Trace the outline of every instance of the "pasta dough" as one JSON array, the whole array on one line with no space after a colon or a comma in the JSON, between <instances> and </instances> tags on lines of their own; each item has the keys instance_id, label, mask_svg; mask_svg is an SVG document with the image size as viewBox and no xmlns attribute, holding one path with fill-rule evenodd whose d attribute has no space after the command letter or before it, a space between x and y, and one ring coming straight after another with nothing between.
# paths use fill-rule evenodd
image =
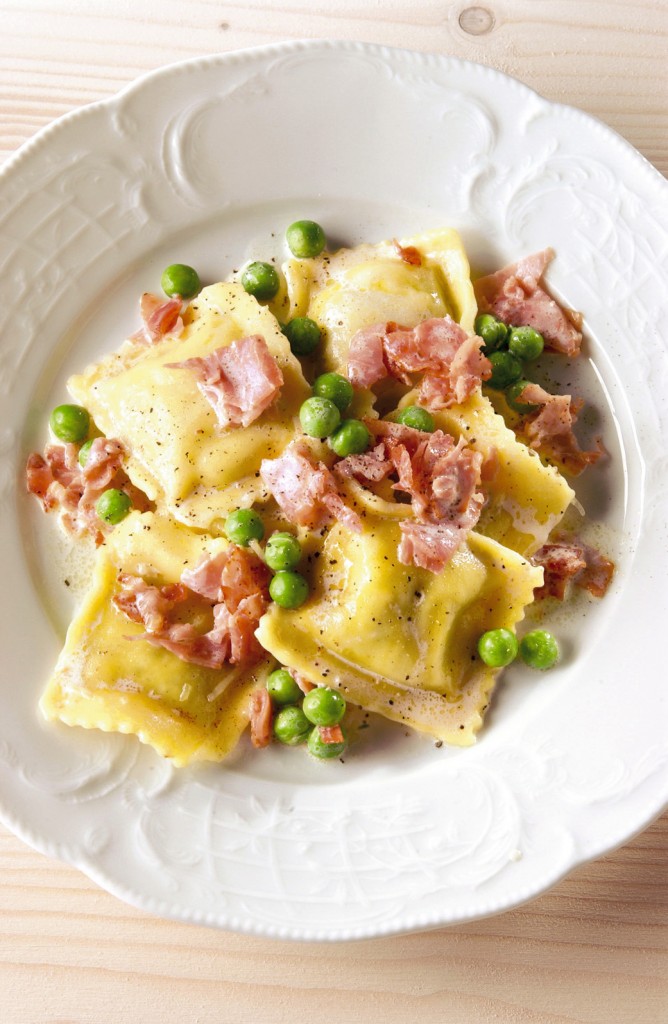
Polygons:
<instances>
[{"instance_id":1,"label":"pasta dough","mask_svg":"<svg viewBox=\"0 0 668 1024\"><path fill-rule=\"evenodd\" d=\"M108 436L120 438L129 454L125 467L131 479L155 502L159 511L195 528L220 532L223 518L234 508L250 504L264 493L257 474L261 460L277 456L294 436L294 420L309 390L299 364L272 314L236 284L224 283L205 288L191 307L192 318L181 337L168 337L150 348L136 342L69 381L69 388L76 400L90 411L99 429ZM251 334L262 334L285 379L278 400L247 428L220 429L212 407L198 389L193 373L166 365L209 353Z\"/></svg>"},{"instance_id":2,"label":"pasta dough","mask_svg":"<svg viewBox=\"0 0 668 1024\"><path fill-rule=\"evenodd\" d=\"M470 279L470 267L459 236L453 229L439 229L401 240L398 245L418 249L422 265L416 266L403 261L394 243L388 242L342 250L332 255L326 254L315 260L290 261L284 266L288 288L285 298L293 315L308 315L322 327L324 332L324 365L327 370L344 372L350 339L357 330L382 321L394 321L410 328L425 319L449 314L467 330L472 332L477 307Z\"/></svg>"},{"instance_id":3,"label":"pasta dough","mask_svg":"<svg viewBox=\"0 0 668 1024\"><path fill-rule=\"evenodd\" d=\"M231 752L248 723L248 702L252 689L263 682L274 661L269 657L250 668L227 666L220 671L186 663L169 651L137 638L145 631L143 625L130 621L111 601L119 589L118 578L121 573L138 574L157 586L178 582L182 570L193 567L205 553L213 554L228 542L196 533L173 521L148 513L133 513L117 527L98 555L92 587L69 629L65 645L40 703L46 718L78 726L134 734L178 765L200 760L220 760Z\"/></svg>"},{"instance_id":4,"label":"pasta dough","mask_svg":"<svg viewBox=\"0 0 668 1024\"><path fill-rule=\"evenodd\" d=\"M398 522L366 515L363 534L357 535L336 524L325 540L312 583L312 597L304 607L288 612L273 605L262 619L258 635L263 646L279 660L315 682L340 689L347 698L368 709L454 744L470 744L481 724L496 673L476 658L476 644L482 628L514 628L533 599L533 588L542 583L542 571L488 537L472 534L440 575L397 562Z\"/></svg>"}]
</instances>

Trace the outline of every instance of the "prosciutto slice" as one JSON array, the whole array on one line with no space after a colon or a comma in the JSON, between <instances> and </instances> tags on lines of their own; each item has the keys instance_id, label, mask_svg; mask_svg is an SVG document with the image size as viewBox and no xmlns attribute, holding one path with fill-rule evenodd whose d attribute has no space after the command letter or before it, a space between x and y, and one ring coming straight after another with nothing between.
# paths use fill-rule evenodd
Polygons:
<instances>
[{"instance_id":1,"label":"prosciutto slice","mask_svg":"<svg viewBox=\"0 0 668 1024\"><path fill-rule=\"evenodd\" d=\"M362 527L360 518L344 501L337 489L335 477L322 462L315 464L312 460L308 449L301 441L295 441L288 446L279 458L271 460L263 460L260 467L261 478L289 520L294 524L316 528L336 518L354 532L361 532Z\"/></svg>"},{"instance_id":2,"label":"prosciutto slice","mask_svg":"<svg viewBox=\"0 0 668 1024\"><path fill-rule=\"evenodd\" d=\"M492 313L505 323L515 326L531 326L543 335L547 348L574 357L579 354L582 341L582 315L559 304L545 290L542 279L547 267L555 255L553 250L548 248L474 282L474 288L480 313Z\"/></svg>"},{"instance_id":3,"label":"prosciutto slice","mask_svg":"<svg viewBox=\"0 0 668 1024\"><path fill-rule=\"evenodd\" d=\"M561 601L565 598L569 582L587 591L593 596L599 598L606 593L614 573L614 563L601 554L598 550L576 540L561 540L548 543L533 555L532 562L544 568L544 581L542 587L536 589L534 595L537 600L552 596Z\"/></svg>"},{"instance_id":4,"label":"prosciutto slice","mask_svg":"<svg viewBox=\"0 0 668 1024\"><path fill-rule=\"evenodd\" d=\"M190 596L186 587L179 584L158 587L147 584L142 578L123 573L119 578L122 590L113 598L117 608L133 621L143 623L150 632L157 633L164 629L170 616L178 604L184 601Z\"/></svg>"},{"instance_id":5,"label":"prosciutto slice","mask_svg":"<svg viewBox=\"0 0 668 1024\"><path fill-rule=\"evenodd\" d=\"M463 439L455 443L453 437L438 429L422 441L412 458L403 460L396 487L410 494L414 511L418 518L434 522L459 516L468 508L480 482L480 474L483 457L481 453L467 447Z\"/></svg>"},{"instance_id":6,"label":"prosciutto slice","mask_svg":"<svg viewBox=\"0 0 668 1024\"><path fill-rule=\"evenodd\" d=\"M234 544L214 556L205 556L196 568L184 572L179 583L165 587L152 586L140 577L123 574L119 579L121 587L114 599L115 606L133 621L144 623L147 632L132 639L142 639L168 650L184 661L215 669L221 668L224 663L237 664L256 660L263 651L254 635L260 619L269 604L268 584L270 572L261 560L251 552ZM208 605L213 611L213 627L205 633L199 632L190 621L183 621L183 602L196 600L198 596L204 606Z\"/></svg>"},{"instance_id":7,"label":"prosciutto slice","mask_svg":"<svg viewBox=\"0 0 668 1024\"><path fill-rule=\"evenodd\" d=\"M81 467L78 461L78 448L75 444L47 445L43 456L38 453L31 454L27 462L26 475L28 491L39 498L45 511L58 510L64 527L75 535L92 534L98 544L103 541L104 531L110 528L100 520L95 511L95 505L102 492L111 487L125 490L135 507L144 510L149 506L145 495L131 484L121 466L125 450L120 440L98 437L92 441L85 467Z\"/></svg>"},{"instance_id":8,"label":"prosciutto slice","mask_svg":"<svg viewBox=\"0 0 668 1024\"><path fill-rule=\"evenodd\" d=\"M594 449L587 451L581 449L573 431L579 407L568 395L552 395L536 384L530 382L521 393L521 400L540 407L537 412L532 413L523 421L522 429L531 447L542 453L552 461L560 463L566 471L573 475L579 475L587 466L596 462L604 453L604 449L599 439Z\"/></svg>"},{"instance_id":9,"label":"prosciutto slice","mask_svg":"<svg viewBox=\"0 0 668 1024\"><path fill-rule=\"evenodd\" d=\"M402 564L413 564L437 573L442 570L479 519L484 502L483 494L477 490L480 483L482 454L466 447L462 438L456 444L451 436L437 430L422 442L412 458L404 460L396 488L409 492L416 519L401 521L402 539L397 553Z\"/></svg>"},{"instance_id":10,"label":"prosciutto slice","mask_svg":"<svg viewBox=\"0 0 668 1024\"><path fill-rule=\"evenodd\" d=\"M385 444L381 443L369 452L347 456L335 464L334 471L340 477L346 479L354 478L360 481L379 482L386 478L393 470L393 464L387 454Z\"/></svg>"},{"instance_id":11,"label":"prosciutto slice","mask_svg":"<svg viewBox=\"0 0 668 1024\"><path fill-rule=\"evenodd\" d=\"M348 361L348 375L353 386L367 388L388 376L392 376L409 385L413 374L423 374L420 389L420 403L434 409L441 409L466 400L491 374L491 365L481 351L482 339L469 335L449 316L426 320L413 329L403 328L391 322L378 324L357 332L351 342Z\"/></svg>"},{"instance_id":12,"label":"prosciutto slice","mask_svg":"<svg viewBox=\"0 0 668 1024\"><path fill-rule=\"evenodd\" d=\"M300 673L293 669L289 669L290 673L302 692L305 694L316 688L316 684L313 683Z\"/></svg>"},{"instance_id":13,"label":"prosciutto slice","mask_svg":"<svg viewBox=\"0 0 668 1024\"><path fill-rule=\"evenodd\" d=\"M259 335L252 335L216 349L208 357L193 357L182 362L166 364L170 368L190 370L195 376L198 388L215 411L218 422L221 427L250 425L273 403L283 384L283 375L264 338Z\"/></svg>"},{"instance_id":14,"label":"prosciutto slice","mask_svg":"<svg viewBox=\"0 0 668 1024\"><path fill-rule=\"evenodd\" d=\"M402 537L398 550L398 556L402 564L419 566L435 573L441 572L450 560L475 524L480 514L482 502L473 502L465 514L451 520L439 523L405 520L400 523Z\"/></svg>"},{"instance_id":15,"label":"prosciutto slice","mask_svg":"<svg viewBox=\"0 0 668 1024\"><path fill-rule=\"evenodd\" d=\"M344 742L345 738L342 729L340 725L336 725L332 726L321 726L317 727L322 742L326 744L334 744Z\"/></svg>"},{"instance_id":16,"label":"prosciutto slice","mask_svg":"<svg viewBox=\"0 0 668 1024\"><path fill-rule=\"evenodd\" d=\"M26 470L27 491L39 498L45 511L50 511L57 507L67 511L75 512L82 495L84 487L81 469L78 462L78 450L75 444L55 445L46 445L43 457L40 453L32 453L28 458Z\"/></svg>"},{"instance_id":17,"label":"prosciutto slice","mask_svg":"<svg viewBox=\"0 0 668 1024\"><path fill-rule=\"evenodd\" d=\"M177 297L166 300L154 294L147 292L142 294L140 301L140 313L143 326L131 336L131 340L142 342L151 345L158 342L167 335L179 336L183 329L183 321L181 316L182 304L181 298Z\"/></svg>"},{"instance_id":18,"label":"prosciutto slice","mask_svg":"<svg viewBox=\"0 0 668 1024\"><path fill-rule=\"evenodd\" d=\"M413 246L402 246L395 238L393 241L393 246L396 253L402 261L410 265L418 267L422 265L422 256L419 250Z\"/></svg>"},{"instance_id":19,"label":"prosciutto slice","mask_svg":"<svg viewBox=\"0 0 668 1024\"><path fill-rule=\"evenodd\" d=\"M260 749L270 745L272 734L272 702L266 687L259 687L251 693L249 718L250 722L251 742L255 748Z\"/></svg>"},{"instance_id":20,"label":"prosciutto slice","mask_svg":"<svg viewBox=\"0 0 668 1024\"><path fill-rule=\"evenodd\" d=\"M428 434L403 425L381 420L366 420L366 424L379 442L371 452L347 457L335 465L335 473L344 478L353 477L361 481L376 482L394 474L398 477L392 487L410 496L414 518L401 520L400 527L402 537L398 550L399 560L404 564L413 564L435 572L441 571L478 520L484 503L484 496L478 489L483 468L483 455L466 446L463 438L457 442L449 435L440 430Z\"/></svg>"}]
</instances>

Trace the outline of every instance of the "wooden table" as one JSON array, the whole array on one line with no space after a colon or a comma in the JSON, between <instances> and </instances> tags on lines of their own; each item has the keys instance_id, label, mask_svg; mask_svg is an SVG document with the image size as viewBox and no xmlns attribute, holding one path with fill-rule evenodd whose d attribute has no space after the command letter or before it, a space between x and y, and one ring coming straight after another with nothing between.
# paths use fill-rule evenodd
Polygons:
<instances>
[{"instance_id":1,"label":"wooden table","mask_svg":"<svg viewBox=\"0 0 668 1024\"><path fill-rule=\"evenodd\" d=\"M158 920L116 901L75 870L34 853L0 826L0 1019L7 1024L141 1024L174 1021L192 1024L327 1020L355 1021L545 1024L572 1021L606 1024L659 1024L668 1018L668 815L623 849L583 868L526 907L486 921L431 933L349 944L283 944ZM311 0L223 2L216 0L0 0L0 158L5 158L48 121L80 105L108 96L144 72L183 58L300 37L358 39L459 56L489 64L524 81L549 99L577 105L615 128L664 173L668 173L668 4L663 0L486 0L478 4L440 0Z\"/></svg>"}]
</instances>

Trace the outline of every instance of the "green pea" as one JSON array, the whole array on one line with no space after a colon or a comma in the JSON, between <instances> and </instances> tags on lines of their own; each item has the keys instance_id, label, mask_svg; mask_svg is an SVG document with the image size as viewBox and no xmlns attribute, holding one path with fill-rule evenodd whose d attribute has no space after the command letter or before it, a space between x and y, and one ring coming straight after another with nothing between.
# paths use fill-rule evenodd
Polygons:
<instances>
[{"instance_id":1,"label":"green pea","mask_svg":"<svg viewBox=\"0 0 668 1024\"><path fill-rule=\"evenodd\" d=\"M492 365L492 375L486 382L488 386L497 390L504 390L521 378L522 374L522 365L520 361L508 351L498 351L493 353L489 356L489 360Z\"/></svg>"},{"instance_id":2,"label":"green pea","mask_svg":"<svg viewBox=\"0 0 668 1024\"><path fill-rule=\"evenodd\" d=\"M494 668L504 667L514 660L518 652L518 643L516 637L510 630L503 628L499 628L485 632L478 641L478 653L485 664Z\"/></svg>"},{"instance_id":3,"label":"green pea","mask_svg":"<svg viewBox=\"0 0 668 1024\"><path fill-rule=\"evenodd\" d=\"M276 294L280 285L279 277L277 271L270 263L256 261L248 264L242 273L241 280L242 285L246 292L253 296L259 301L271 300Z\"/></svg>"},{"instance_id":4,"label":"green pea","mask_svg":"<svg viewBox=\"0 0 668 1024\"><path fill-rule=\"evenodd\" d=\"M511 409L521 414L529 413L539 408L539 406L522 400L521 397L524 390L530 382L524 379L521 379L507 388L505 394L506 400Z\"/></svg>"},{"instance_id":5,"label":"green pea","mask_svg":"<svg viewBox=\"0 0 668 1024\"><path fill-rule=\"evenodd\" d=\"M326 398L333 402L340 412L344 412L352 400L354 393L352 385L347 378L338 373L330 372L318 376L313 385L313 394L319 397Z\"/></svg>"},{"instance_id":6,"label":"green pea","mask_svg":"<svg viewBox=\"0 0 668 1024\"><path fill-rule=\"evenodd\" d=\"M276 714L273 725L273 730L275 738L284 744L294 746L303 743L309 735L312 726L299 707L292 705L283 708Z\"/></svg>"},{"instance_id":7,"label":"green pea","mask_svg":"<svg viewBox=\"0 0 668 1024\"><path fill-rule=\"evenodd\" d=\"M278 705L288 705L295 704L300 700L303 695L301 690L288 670L284 668L273 671L268 677L266 683L266 687L274 703Z\"/></svg>"},{"instance_id":8,"label":"green pea","mask_svg":"<svg viewBox=\"0 0 668 1024\"><path fill-rule=\"evenodd\" d=\"M346 702L339 692L328 687L316 687L304 696L302 707L305 715L314 725L323 726L331 726L339 724L343 717L346 709Z\"/></svg>"},{"instance_id":9,"label":"green pea","mask_svg":"<svg viewBox=\"0 0 668 1024\"><path fill-rule=\"evenodd\" d=\"M483 339L484 343L483 351L488 355L492 352L502 349L506 347L509 333L509 327L492 314L481 314L476 318L474 326L475 333Z\"/></svg>"},{"instance_id":10,"label":"green pea","mask_svg":"<svg viewBox=\"0 0 668 1024\"><path fill-rule=\"evenodd\" d=\"M246 548L252 540L261 540L264 535L264 525L258 513L251 509L242 508L234 511L228 515L225 522L224 531L228 539L235 544Z\"/></svg>"},{"instance_id":11,"label":"green pea","mask_svg":"<svg viewBox=\"0 0 668 1024\"><path fill-rule=\"evenodd\" d=\"M269 568L276 572L294 569L300 560L302 552L300 544L296 537L287 532L275 532L269 539L265 548L265 561Z\"/></svg>"},{"instance_id":12,"label":"green pea","mask_svg":"<svg viewBox=\"0 0 668 1024\"><path fill-rule=\"evenodd\" d=\"M347 419L332 433L329 439L329 443L334 452L341 457L345 457L349 455L362 453L366 451L371 441L371 434L363 422L353 419Z\"/></svg>"},{"instance_id":13,"label":"green pea","mask_svg":"<svg viewBox=\"0 0 668 1024\"><path fill-rule=\"evenodd\" d=\"M309 595L309 588L307 582L302 575L294 571L281 570L274 575L269 586L269 592L272 599L279 606L288 609L293 609L302 605L307 599Z\"/></svg>"},{"instance_id":14,"label":"green pea","mask_svg":"<svg viewBox=\"0 0 668 1024\"><path fill-rule=\"evenodd\" d=\"M85 467L88 460L89 455L93 442L94 438L91 438L82 445L79 451L78 456L78 460L81 467Z\"/></svg>"},{"instance_id":15,"label":"green pea","mask_svg":"<svg viewBox=\"0 0 668 1024\"><path fill-rule=\"evenodd\" d=\"M345 737L343 742L335 743L326 743L322 740L318 727L312 729L308 737L308 751L314 756L320 759L331 759L339 756L345 751L347 744Z\"/></svg>"},{"instance_id":16,"label":"green pea","mask_svg":"<svg viewBox=\"0 0 668 1024\"><path fill-rule=\"evenodd\" d=\"M510 352L516 357L525 361L532 361L539 357L543 351L544 345L544 338L540 333L531 327L526 326L512 328L509 337L508 347Z\"/></svg>"},{"instance_id":17,"label":"green pea","mask_svg":"<svg viewBox=\"0 0 668 1024\"><path fill-rule=\"evenodd\" d=\"M424 432L433 432L435 429L435 422L431 414L424 408L417 406L407 406L400 411L396 417L396 421L402 424Z\"/></svg>"},{"instance_id":18,"label":"green pea","mask_svg":"<svg viewBox=\"0 0 668 1024\"><path fill-rule=\"evenodd\" d=\"M58 439L67 443L79 443L85 440L90 428L90 416L86 409L80 406L72 404L66 404L56 407L52 412L50 418L50 426L53 433Z\"/></svg>"},{"instance_id":19,"label":"green pea","mask_svg":"<svg viewBox=\"0 0 668 1024\"><path fill-rule=\"evenodd\" d=\"M308 355L316 349L321 340L321 329L315 321L308 317L295 317L281 328L288 340L293 354L300 356Z\"/></svg>"},{"instance_id":20,"label":"green pea","mask_svg":"<svg viewBox=\"0 0 668 1024\"><path fill-rule=\"evenodd\" d=\"M286 238L288 246L293 255L298 258L312 258L318 256L324 248L326 243L325 235L321 226L312 220L300 220L291 224L286 231Z\"/></svg>"},{"instance_id":21,"label":"green pea","mask_svg":"<svg viewBox=\"0 0 668 1024\"><path fill-rule=\"evenodd\" d=\"M547 631L538 629L528 633L523 637L519 645L519 654L523 661L530 667L541 670L545 670L554 666L559 658L559 648L555 637Z\"/></svg>"},{"instance_id":22,"label":"green pea","mask_svg":"<svg viewBox=\"0 0 668 1024\"><path fill-rule=\"evenodd\" d=\"M122 521L129 513L132 506L130 498L124 491L115 488L111 488L104 491L98 499L95 506L98 517L105 522L111 525L116 525Z\"/></svg>"},{"instance_id":23,"label":"green pea","mask_svg":"<svg viewBox=\"0 0 668 1024\"><path fill-rule=\"evenodd\" d=\"M305 401L300 408L299 416L302 428L307 435L316 438L324 438L330 435L340 424L340 412L336 405L329 399L313 396Z\"/></svg>"},{"instance_id":24,"label":"green pea","mask_svg":"<svg viewBox=\"0 0 668 1024\"><path fill-rule=\"evenodd\" d=\"M183 264L172 264L163 271L161 278L161 287L167 296L177 296L184 299L189 299L200 291L201 284L198 272L191 267Z\"/></svg>"}]
</instances>

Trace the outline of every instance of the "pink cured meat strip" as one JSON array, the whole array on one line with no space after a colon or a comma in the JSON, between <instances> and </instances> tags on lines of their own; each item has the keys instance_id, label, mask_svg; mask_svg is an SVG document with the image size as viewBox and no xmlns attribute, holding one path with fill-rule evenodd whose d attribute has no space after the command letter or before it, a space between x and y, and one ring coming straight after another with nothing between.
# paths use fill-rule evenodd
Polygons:
<instances>
[{"instance_id":1,"label":"pink cured meat strip","mask_svg":"<svg viewBox=\"0 0 668 1024\"><path fill-rule=\"evenodd\" d=\"M440 409L465 401L491 373L491 365L481 350L482 340L476 336L469 335L449 316L425 320L414 328L402 328L391 322L377 324L356 333L351 342L348 360L348 376L355 387L368 388L389 375L409 385L413 374L423 374L420 390L420 401L432 409Z\"/></svg>"},{"instance_id":2,"label":"pink cured meat strip","mask_svg":"<svg viewBox=\"0 0 668 1024\"><path fill-rule=\"evenodd\" d=\"M216 349L208 357L193 357L182 362L166 364L169 368L190 370L195 376L198 387L215 412L220 427L240 426L247 427L257 419L275 400L283 384L283 375L264 338L259 335L252 335Z\"/></svg>"},{"instance_id":3,"label":"pink cured meat strip","mask_svg":"<svg viewBox=\"0 0 668 1024\"><path fill-rule=\"evenodd\" d=\"M260 467L261 478L289 520L295 524L315 528L327 522L333 517L355 532L361 531L361 522L358 515L346 505L337 489L334 476L323 463L314 464L306 447L300 441L291 443L279 458L271 460L263 460Z\"/></svg>"},{"instance_id":4,"label":"pink cured meat strip","mask_svg":"<svg viewBox=\"0 0 668 1024\"><path fill-rule=\"evenodd\" d=\"M515 326L531 326L542 334L548 348L572 357L579 355L582 342L582 315L558 304L544 288L542 279L547 267L556 254L549 248L532 255L474 282L474 288L480 312L492 313L505 323Z\"/></svg>"},{"instance_id":5,"label":"pink cured meat strip","mask_svg":"<svg viewBox=\"0 0 668 1024\"><path fill-rule=\"evenodd\" d=\"M114 599L116 606L133 621L142 622L148 631L138 637L168 650L184 661L212 668L221 668L224 663L236 664L256 660L263 652L254 635L257 626L269 603L268 586L269 571L256 555L234 544L214 556L207 556L192 570L185 571L179 584L161 588L147 584L141 577L121 576L121 589ZM191 623L178 620L179 605L196 594L212 608L214 621L212 629L205 633L198 632Z\"/></svg>"}]
</instances>

